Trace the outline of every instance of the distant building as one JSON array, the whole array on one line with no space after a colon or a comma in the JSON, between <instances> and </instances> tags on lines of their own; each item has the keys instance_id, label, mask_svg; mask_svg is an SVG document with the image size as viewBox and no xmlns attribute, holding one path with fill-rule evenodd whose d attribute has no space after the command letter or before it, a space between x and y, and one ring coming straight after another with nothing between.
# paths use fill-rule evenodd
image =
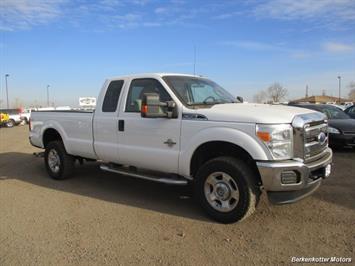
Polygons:
<instances>
[{"instance_id":1,"label":"distant building","mask_svg":"<svg viewBox=\"0 0 355 266\"><path fill-rule=\"evenodd\" d=\"M339 103L339 98L337 97L329 96L325 95L322 95L318 96L312 96L294 100L290 101L290 103L302 103L302 102L319 104L334 103ZM351 102L351 100L343 98L341 98L340 101L342 103L347 102Z\"/></svg>"}]
</instances>

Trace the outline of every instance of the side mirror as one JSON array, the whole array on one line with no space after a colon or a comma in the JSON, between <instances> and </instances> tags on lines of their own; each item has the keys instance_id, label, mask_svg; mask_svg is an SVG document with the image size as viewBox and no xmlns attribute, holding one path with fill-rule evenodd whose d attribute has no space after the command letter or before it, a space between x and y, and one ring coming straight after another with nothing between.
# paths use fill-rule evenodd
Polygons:
<instances>
[{"instance_id":1,"label":"side mirror","mask_svg":"<svg viewBox=\"0 0 355 266\"><path fill-rule=\"evenodd\" d=\"M244 101L243 97L239 96L236 97L237 101L239 101L241 103L245 102Z\"/></svg>"},{"instance_id":2,"label":"side mirror","mask_svg":"<svg viewBox=\"0 0 355 266\"><path fill-rule=\"evenodd\" d=\"M143 96L141 108L141 117L148 118L177 118L178 116L177 107L175 102L173 101L161 102L160 99L159 94L155 93L145 93Z\"/></svg>"}]
</instances>

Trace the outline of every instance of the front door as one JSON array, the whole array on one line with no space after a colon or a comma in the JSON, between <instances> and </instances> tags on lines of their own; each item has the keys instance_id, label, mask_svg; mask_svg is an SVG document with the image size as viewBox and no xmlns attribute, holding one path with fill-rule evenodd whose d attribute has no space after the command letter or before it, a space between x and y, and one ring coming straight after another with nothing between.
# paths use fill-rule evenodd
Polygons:
<instances>
[{"instance_id":1,"label":"front door","mask_svg":"<svg viewBox=\"0 0 355 266\"><path fill-rule=\"evenodd\" d=\"M158 93L162 102L172 99L166 90L158 80L154 79L134 79L131 82L126 99L126 103L120 111L119 117L122 127L118 137L119 141L118 150L119 148L119 159L120 163L135 166L141 168L154 170L158 169L164 172L177 173L178 169L178 162L180 142L180 129L181 119L155 118L142 118L140 112L142 98L145 93L153 92Z\"/></svg>"}]
</instances>

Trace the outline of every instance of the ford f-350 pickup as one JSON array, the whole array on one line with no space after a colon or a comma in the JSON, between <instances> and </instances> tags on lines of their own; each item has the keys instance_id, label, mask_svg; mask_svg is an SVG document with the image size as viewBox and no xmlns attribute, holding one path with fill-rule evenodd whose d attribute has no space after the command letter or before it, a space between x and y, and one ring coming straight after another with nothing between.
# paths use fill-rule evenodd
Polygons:
<instances>
[{"instance_id":1,"label":"ford f-350 pickup","mask_svg":"<svg viewBox=\"0 0 355 266\"><path fill-rule=\"evenodd\" d=\"M194 186L196 198L208 215L219 222L228 223L239 221L253 213L258 202L260 194L265 190L271 203L280 204L295 202L311 194L320 186L322 179L328 176L331 170L332 152L328 145L327 120L323 114L311 110L279 105L248 104L239 102L229 93L214 82L204 77L178 74L143 74L119 77L106 80L99 95L95 111L47 111L33 112L31 116L29 138L32 145L45 149L44 162L49 175L55 179L65 179L73 173L75 161L91 160L100 161L102 170L168 184L183 185L190 183Z\"/></svg>"}]
</instances>

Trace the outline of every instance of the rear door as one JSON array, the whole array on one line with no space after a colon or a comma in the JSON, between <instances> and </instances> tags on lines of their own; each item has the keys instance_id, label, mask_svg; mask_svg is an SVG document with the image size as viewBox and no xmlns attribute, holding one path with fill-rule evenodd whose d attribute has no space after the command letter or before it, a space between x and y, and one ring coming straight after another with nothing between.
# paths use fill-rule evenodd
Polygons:
<instances>
[{"instance_id":1,"label":"rear door","mask_svg":"<svg viewBox=\"0 0 355 266\"><path fill-rule=\"evenodd\" d=\"M126 82L122 79L120 80L115 80L107 82L104 86L107 89L102 89L99 97L100 101L97 106L100 107L95 110L94 117L93 125L94 135L94 144L95 152L99 159L103 160L107 162L114 162L118 163L118 113L119 113L118 109L120 98L121 93Z\"/></svg>"}]
</instances>

